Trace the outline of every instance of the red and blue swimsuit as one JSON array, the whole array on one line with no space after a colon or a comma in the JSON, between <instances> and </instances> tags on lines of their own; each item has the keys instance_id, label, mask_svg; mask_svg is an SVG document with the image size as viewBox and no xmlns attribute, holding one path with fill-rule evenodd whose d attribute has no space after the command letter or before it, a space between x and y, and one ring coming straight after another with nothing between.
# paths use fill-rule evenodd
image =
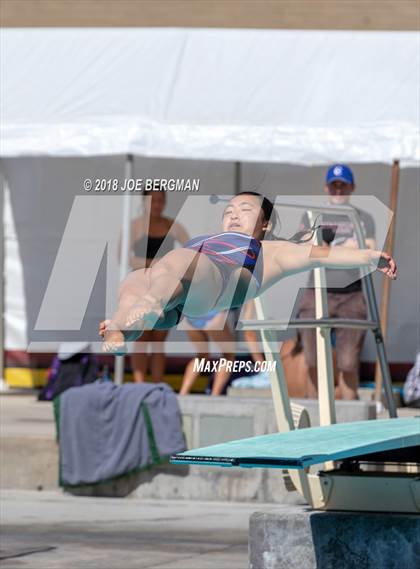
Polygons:
<instances>
[{"instance_id":1,"label":"red and blue swimsuit","mask_svg":"<svg viewBox=\"0 0 420 569\"><path fill-rule=\"evenodd\" d=\"M225 290L232 273L239 268L244 267L250 271L258 286L259 289L262 283L263 269L263 263L261 242L258 240L246 234L237 232L225 232L214 235L209 235L199 236L187 242L183 247L205 254L217 267L220 272L223 282L221 295ZM217 309L197 318L187 318L195 328L204 328L206 324L221 310ZM176 324L179 323L182 316L183 306L180 305L174 308L178 314Z\"/></svg>"},{"instance_id":2,"label":"red and blue swimsuit","mask_svg":"<svg viewBox=\"0 0 420 569\"><path fill-rule=\"evenodd\" d=\"M184 248L192 249L205 254L216 265L220 272L223 280L223 291L225 290L228 281L233 271L240 267L243 267L249 270L255 279L259 287L261 287L263 268L261 242L251 236L237 232L225 232L220 234L199 236L191 240L184 245Z\"/></svg>"}]
</instances>

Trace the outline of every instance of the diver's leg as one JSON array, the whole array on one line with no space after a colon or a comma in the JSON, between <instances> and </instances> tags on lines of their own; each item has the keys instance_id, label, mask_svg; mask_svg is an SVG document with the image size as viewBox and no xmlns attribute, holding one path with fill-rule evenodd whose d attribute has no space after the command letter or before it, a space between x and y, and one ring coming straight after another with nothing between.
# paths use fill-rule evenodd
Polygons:
<instances>
[{"instance_id":1,"label":"diver's leg","mask_svg":"<svg viewBox=\"0 0 420 569\"><path fill-rule=\"evenodd\" d=\"M171 309L184 304L188 299L188 308L190 315L204 314L214 307L222 288L222 277L216 266L204 255L188 249L178 249L170 252L148 269L134 271L121 283L119 293L119 305L105 333L103 350L107 352L124 353L124 338L133 340L140 336L143 330L156 328L163 329L176 325L179 320L179 315L172 313ZM194 281L187 291L182 283Z\"/></svg>"},{"instance_id":2,"label":"diver's leg","mask_svg":"<svg viewBox=\"0 0 420 569\"><path fill-rule=\"evenodd\" d=\"M124 354L126 350L125 343L126 340L134 341L140 337L145 327L128 331L127 320L132 308L142 301L149 293L151 286L151 269L141 269L132 272L123 280L119 287L118 302L118 308L110 320L109 320L103 334L104 338L103 351L108 352ZM174 318L170 318L168 323L163 317L163 328L170 328L168 324L174 322ZM149 329L154 327L150 325Z\"/></svg>"},{"instance_id":3,"label":"diver's leg","mask_svg":"<svg viewBox=\"0 0 420 569\"><path fill-rule=\"evenodd\" d=\"M138 303L129 311L125 324L125 328L154 328L163 311L168 312L177 306L187 304L186 313L192 316L205 314L213 308L220 294L222 286L222 277L218 269L205 255L186 249L179 249L170 252L149 269L149 288ZM187 287L183 286L185 282L192 283Z\"/></svg>"}]
</instances>

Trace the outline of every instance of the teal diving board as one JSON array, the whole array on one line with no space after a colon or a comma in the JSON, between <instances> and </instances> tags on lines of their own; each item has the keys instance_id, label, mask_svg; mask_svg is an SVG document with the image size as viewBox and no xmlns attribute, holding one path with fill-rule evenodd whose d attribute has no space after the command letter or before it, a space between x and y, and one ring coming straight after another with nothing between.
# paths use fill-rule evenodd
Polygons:
<instances>
[{"instance_id":1,"label":"teal diving board","mask_svg":"<svg viewBox=\"0 0 420 569\"><path fill-rule=\"evenodd\" d=\"M358 456L420 445L420 416L409 418L377 420L335 424L328 426L300 429L287 432L265 435L218 444L198 449L186 451L172 456L171 462L177 464L189 464L213 466L268 467L292 469L303 469L315 464L331 461L343 460ZM418 460L420 463L420 446L419 448Z\"/></svg>"}]
</instances>

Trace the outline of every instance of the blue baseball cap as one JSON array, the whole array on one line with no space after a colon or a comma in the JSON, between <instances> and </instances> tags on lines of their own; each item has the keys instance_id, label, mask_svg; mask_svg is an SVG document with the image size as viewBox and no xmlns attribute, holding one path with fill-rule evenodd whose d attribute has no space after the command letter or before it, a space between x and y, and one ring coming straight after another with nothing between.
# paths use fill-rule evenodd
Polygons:
<instances>
[{"instance_id":1,"label":"blue baseball cap","mask_svg":"<svg viewBox=\"0 0 420 569\"><path fill-rule=\"evenodd\" d=\"M352 171L349 167L343 164L333 164L328 170L326 176L326 183L329 184L335 181L341 181L348 184L354 185L354 179Z\"/></svg>"}]
</instances>

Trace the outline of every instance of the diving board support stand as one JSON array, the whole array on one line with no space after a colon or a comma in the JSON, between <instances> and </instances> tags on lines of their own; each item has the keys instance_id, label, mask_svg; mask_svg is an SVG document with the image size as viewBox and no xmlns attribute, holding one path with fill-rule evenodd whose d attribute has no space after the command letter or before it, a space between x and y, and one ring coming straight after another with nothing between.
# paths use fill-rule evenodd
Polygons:
<instances>
[{"instance_id":1,"label":"diving board support stand","mask_svg":"<svg viewBox=\"0 0 420 569\"><path fill-rule=\"evenodd\" d=\"M261 330L261 337L266 360L275 363L275 369L269 371L271 387L277 425L280 432L286 432L294 429L294 425L288 392L281 360L275 334L272 330ZM257 297L254 301L256 310L257 319L264 320L264 313L261 298Z\"/></svg>"},{"instance_id":2,"label":"diving board support stand","mask_svg":"<svg viewBox=\"0 0 420 569\"><path fill-rule=\"evenodd\" d=\"M269 374L276 421L279 432L287 432L295 429L290 399L288 393L286 381L275 334L272 330L260 330L264 353L267 361L275 362L275 369L270 368ZM315 506L311 490L308 479L307 470L287 470L289 476L295 488L305 499L311 506ZM261 297L254 298L257 320L264 320L264 312Z\"/></svg>"},{"instance_id":3,"label":"diving board support stand","mask_svg":"<svg viewBox=\"0 0 420 569\"><path fill-rule=\"evenodd\" d=\"M334 401L334 374L332 354L331 335L331 329L316 327L317 373L319 402L320 425L330 425L336 422L336 417ZM324 268L315 268L314 273L315 297L315 316L317 320L329 317L328 308L326 274ZM322 236L321 231L319 228L315 234L315 241L316 245L322 245ZM309 211L308 212L310 226L314 224L314 217L313 212Z\"/></svg>"}]
</instances>

